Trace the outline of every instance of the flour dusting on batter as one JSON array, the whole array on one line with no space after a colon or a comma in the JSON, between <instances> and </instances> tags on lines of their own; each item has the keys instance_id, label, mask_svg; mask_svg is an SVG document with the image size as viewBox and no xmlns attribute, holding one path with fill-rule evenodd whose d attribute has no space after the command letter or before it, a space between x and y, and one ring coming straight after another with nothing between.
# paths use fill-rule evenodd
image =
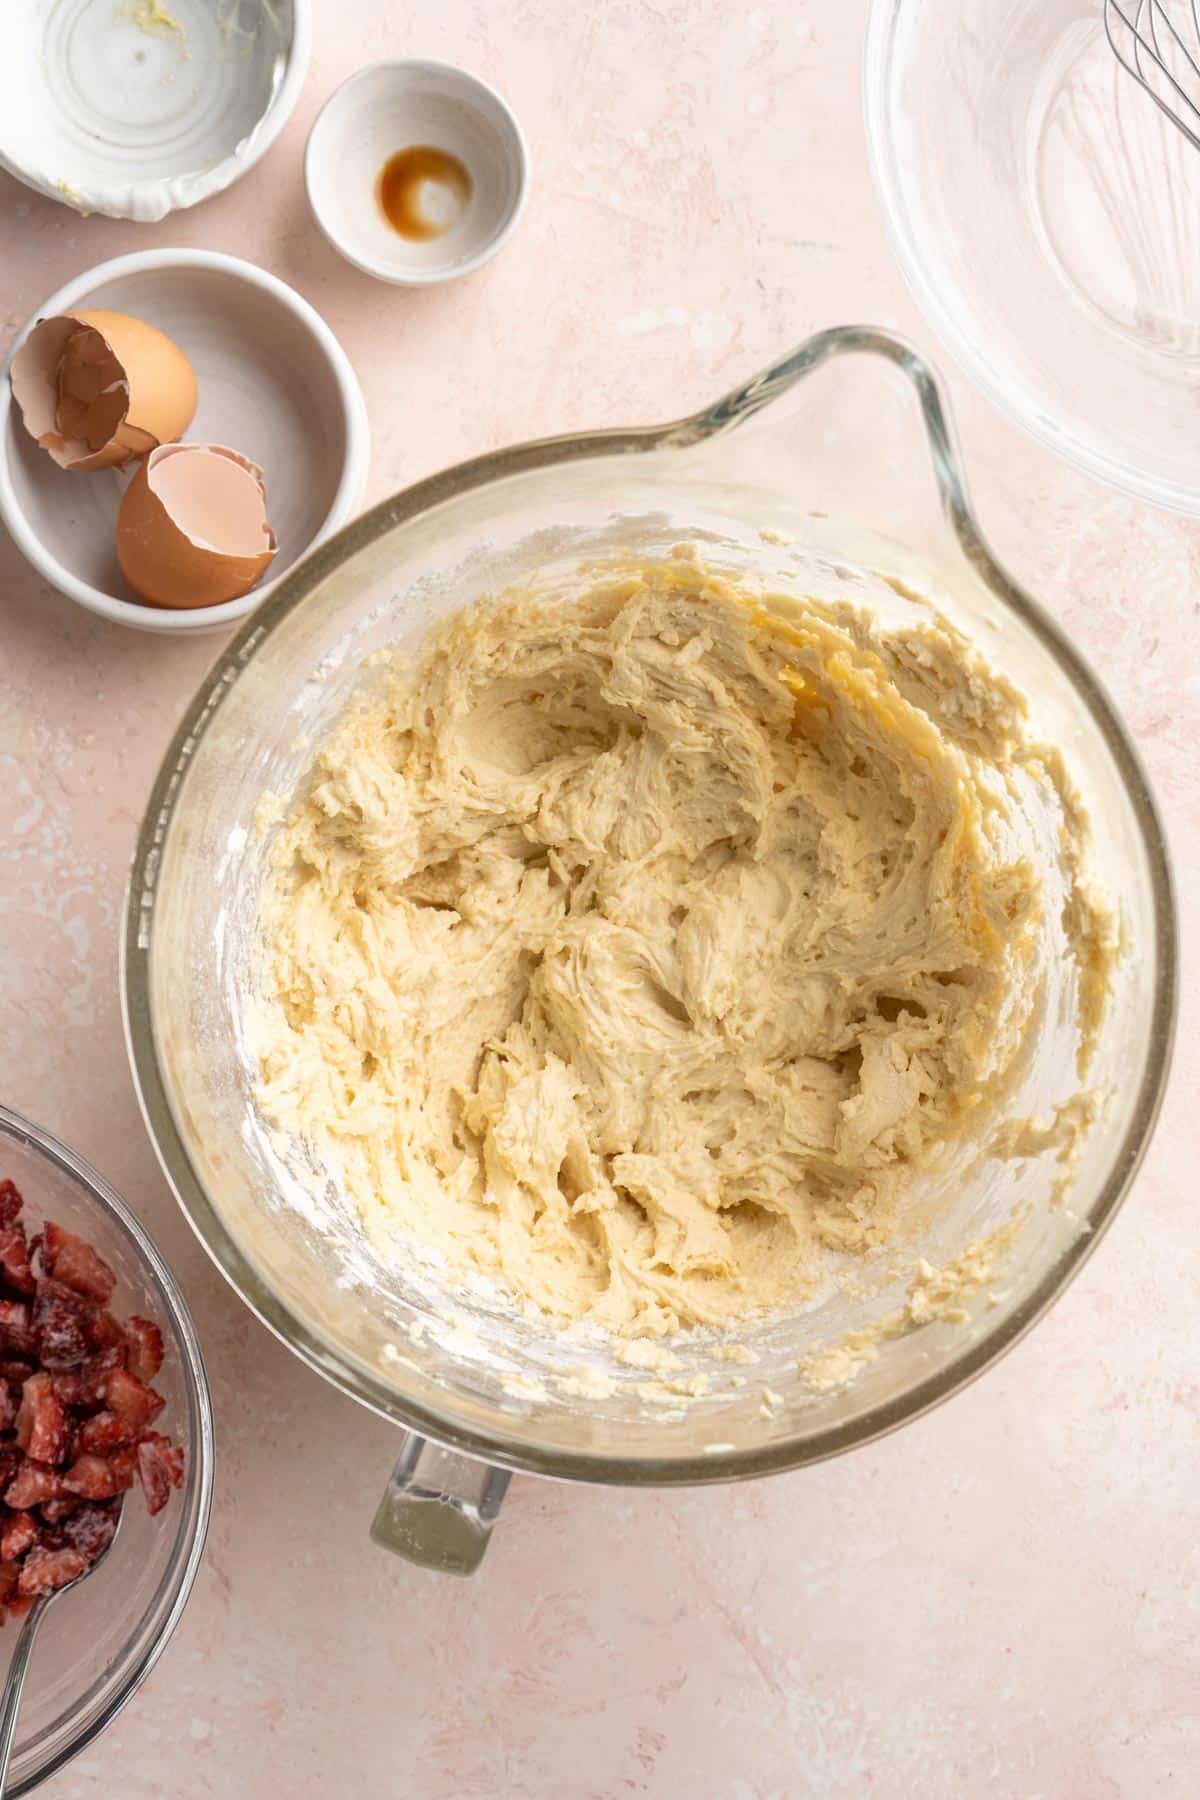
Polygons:
<instances>
[{"instance_id":1,"label":"flour dusting on batter","mask_svg":"<svg viewBox=\"0 0 1200 1800\"><path fill-rule=\"evenodd\" d=\"M382 1254L400 1262L418 1245L441 1253L449 1280L486 1275L517 1303L563 1325L585 1320L631 1337L661 1337L695 1324L726 1326L814 1294L834 1257L862 1255L894 1239L913 1185L1002 1115L1042 1012L1047 908L1079 970L1081 1067L1098 1026L1113 932L1087 880L1086 820L1053 756L1028 738L1023 700L950 625L928 612L889 632L850 605L780 599L761 604L684 556L585 586L570 602L515 593L465 611L432 633L416 662L398 663L333 731L276 842L264 913L270 1017L261 1046L260 1105L273 1124L303 1140L332 1172Z\"/></svg>"}]
</instances>

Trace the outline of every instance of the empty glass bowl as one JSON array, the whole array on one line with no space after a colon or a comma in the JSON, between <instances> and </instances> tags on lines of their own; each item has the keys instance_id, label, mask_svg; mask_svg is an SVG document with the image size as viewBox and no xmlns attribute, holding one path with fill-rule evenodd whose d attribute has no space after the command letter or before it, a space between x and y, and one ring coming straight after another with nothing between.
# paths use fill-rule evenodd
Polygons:
<instances>
[{"instance_id":1,"label":"empty glass bowl","mask_svg":"<svg viewBox=\"0 0 1200 1800\"><path fill-rule=\"evenodd\" d=\"M105 1563L50 1609L39 1631L22 1703L6 1794L27 1794L87 1745L110 1722L155 1665L183 1613L202 1554L209 1518L213 1476L213 1429L207 1382L194 1325L174 1278L140 1223L97 1173L48 1134L0 1106L0 1179L11 1178L24 1195L26 1218L39 1224L48 1217L91 1242L119 1276L113 1307L120 1317L134 1312L156 1320L164 1335L165 1359L154 1385L168 1400L160 1427L186 1449L185 1483L166 1508L152 1519L136 1490L128 1496L120 1536ZM0 1672L5 1668L18 1631L11 1623L0 1634Z\"/></svg>"},{"instance_id":2,"label":"empty glass bowl","mask_svg":"<svg viewBox=\"0 0 1200 1800\"><path fill-rule=\"evenodd\" d=\"M874 0L868 26L865 83L866 118L875 177L894 251L916 298L945 345L988 398L1015 423L1078 467L1140 498L1190 514L1200 513L1196 370L1200 343L1200 156L1119 66L1106 40L1099 0Z\"/></svg>"}]
</instances>

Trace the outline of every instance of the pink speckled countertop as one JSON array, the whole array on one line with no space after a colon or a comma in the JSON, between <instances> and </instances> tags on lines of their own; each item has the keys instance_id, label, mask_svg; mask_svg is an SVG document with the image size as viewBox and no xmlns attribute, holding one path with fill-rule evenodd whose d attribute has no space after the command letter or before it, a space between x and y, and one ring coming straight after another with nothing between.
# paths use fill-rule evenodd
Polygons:
<instances>
[{"instance_id":1,"label":"pink speckled countertop","mask_svg":"<svg viewBox=\"0 0 1200 1800\"><path fill-rule=\"evenodd\" d=\"M109 1733L43 1791L56 1799L421 1795L423 1800L789 1800L799 1795L1127 1799L1200 1792L1200 1278L1197 993L1186 995L1172 1092L1143 1174L1104 1246L1043 1324L981 1383L897 1436L829 1465L756 1485L678 1493L609 1493L517 1480L482 1574L463 1584L414 1571L370 1546L365 1529L396 1447L395 1434L308 1373L256 1324L208 1264L166 1191L141 1125L121 1045L116 976L117 913L136 822L163 743L215 646L150 638L102 624L55 595L0 541L0 1095L94 1160L150 1225L193 1299L211 1371L219 1432L219 1487L208 1554L184 1622L158 1670ZM0 177L0 347L47 293L83 267L131 249L182 243L237 250L297 285L328 318L364 378L375 436L371 500L455 458L540 433L679 414L818 326L860 317L900 326L942 362L888 255L869 183L859 110L862 0L801 0L744 10L717 0L620 0L566 11L562 0L443 0L438 8L333 0L318 6L316 56L296 115L263 164L228 194L152 228L81 218ZM1196 917L1200 848L1200 529L1116 498L1051 461L952 382L976 498L999 551L1097 659L1149 762L1173 835L1186 930ZM408 53L459 60L499 85L524 121L535 163L527 221L497 262L461 287L408 294L382 289L337 260L308 216L299 164L307 127L332 86L362 62Z\"/></svg>"}]
</instances>

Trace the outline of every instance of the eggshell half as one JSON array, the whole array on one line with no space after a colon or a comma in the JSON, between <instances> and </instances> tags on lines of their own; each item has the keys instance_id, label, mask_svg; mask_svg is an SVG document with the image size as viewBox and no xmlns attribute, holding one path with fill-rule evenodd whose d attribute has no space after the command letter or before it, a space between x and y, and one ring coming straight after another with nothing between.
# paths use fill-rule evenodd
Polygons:
<instances>
[{"instance_id":1,"label":"eggshell half","mask_svg":"<svg viewBox=\"0 0 1200 1800\"><path fill-rule=\"evenodd\" d=\"M141 599L157 607L180 609L214 605L243 596L256 584L276 552L277 544L266 517L265 487L261 470L236 452L223 446L172 443L153 450L126 489L117 517L116 550L124 576Z\"/></svg>"},{"instance_id":2,"label":"eggshell half","mask_svg":"<svg viewBox=\"0 0 1200 1800\"><path fill-rule=\"evenodd\" d=\"M85 471L117 467L181 436L193 419L197 402L197 380L188 358L167 335L133 316L94 309L40 320L14 357L10 369L10 385L29 434L66 470Z\"/></svg>"}]
</instances>

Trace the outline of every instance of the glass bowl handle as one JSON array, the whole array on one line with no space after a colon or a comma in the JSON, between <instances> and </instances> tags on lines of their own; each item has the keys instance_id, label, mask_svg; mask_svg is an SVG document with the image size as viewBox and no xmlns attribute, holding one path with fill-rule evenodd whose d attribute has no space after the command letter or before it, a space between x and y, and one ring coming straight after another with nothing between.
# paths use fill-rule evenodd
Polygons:
<instances>
[{"instance_id":1,"label":"glass bowl handle","mask_svg":"<svg viewBox=\"0 0 1200 1800\"><path fill-rule=\"evenodd\" d=\"M802 342L796 348L702 410L670 424L643 431L638 448L685 450L721 436L747 422L824 366L844 356L875 356L896 367L906 379L915 395L943 511L969 560L982 562L989 577L993 569L1007 581L983 539L968 492L950 410L940 380L922 356L905 338L885 328L867 325L845 325L822 330Z\"/></svg>"},{"instance_id":2,"label":"glass bowl handle","mask_svg":"<svg viewBox=\"0 0 1200 1800\"><path fill-rule=\"evenodd\" d=\"M416 1434L409 1432L371 1527L372 1541L416 1564L444 1573L470 1576L482 1560L510 1480L509 1472L444 1448Z\"/></svg>"}]
</instances>

